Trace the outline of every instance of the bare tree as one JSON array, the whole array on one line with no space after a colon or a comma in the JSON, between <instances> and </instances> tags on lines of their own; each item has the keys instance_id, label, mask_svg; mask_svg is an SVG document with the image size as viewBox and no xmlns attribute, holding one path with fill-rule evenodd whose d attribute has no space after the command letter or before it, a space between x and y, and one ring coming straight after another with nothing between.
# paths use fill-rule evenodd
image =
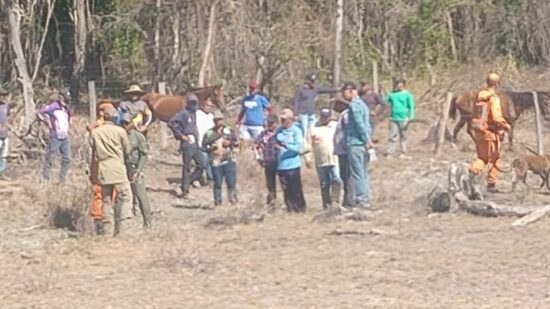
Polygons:
<instances>
[{"instance_id":1,"label":"bare tree","mask_svg":"<svg viewBox=\"0 0 550 309\"><path fill-rule=\"evenodd\" d=\"M202 64L199 72L198 85L200 87L205 86L207 81L207 74L209 70L209 66L211 61L211 52L215 33L216 29L216 11L218 0L214 0L211 5L210 8L209 20L208 33L206 44L203 53Z\"/></svg>"},{"instance_id":2,"label":"bare tree","mask_svg":"<svg viewBox=\"0 0 550 309\"><path fill-rule=\"evenodd\" d=\"M21 39L20 8L11 0L4 0L4 6L8 14L8 20L9 38L10 44L15 55L15 63L18 73L18 81L22 84L25 116L25 125L29 125L34 117L34 111L35 107L34 98L34 93L32 85L32 81L27 66L21 43Z\"/></svg>"}]
</instances>

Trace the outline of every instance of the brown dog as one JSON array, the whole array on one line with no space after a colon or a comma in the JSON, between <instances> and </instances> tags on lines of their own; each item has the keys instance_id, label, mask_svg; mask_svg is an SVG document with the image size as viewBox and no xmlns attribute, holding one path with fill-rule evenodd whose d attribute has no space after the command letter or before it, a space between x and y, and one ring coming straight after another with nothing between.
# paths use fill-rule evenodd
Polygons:
<instances>
[{"instance_id":1,"label":"brown dog","mask_svg":"<svg viewBox=\"0 0 550 309\"><path fill-rule=\"evenodd\" d=\"M541 189L546 184L547 189L550 190L550 184L549 180L550 170L550 155L544 155L544 156L532 154L524 155L519 157L512 162L510 170L499 170L504 173L509 173L514 171L514 177L512 181L512 191L514 191L516 187L517 183L521 181L527 186L526 179L528 171L530 171L538 175L542 178Z\"/></svg>"}]
</instances>

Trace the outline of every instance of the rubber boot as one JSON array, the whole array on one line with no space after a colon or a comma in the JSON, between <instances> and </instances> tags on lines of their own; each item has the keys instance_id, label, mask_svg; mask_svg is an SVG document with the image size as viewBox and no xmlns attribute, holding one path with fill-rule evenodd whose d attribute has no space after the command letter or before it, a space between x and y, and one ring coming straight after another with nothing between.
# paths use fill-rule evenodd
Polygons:
<instances>
[{"instance_id":1,"label":"rubber boot","mask_svg":"<svg viewBox=\"0 0 550 309\"><path fill-rule=\"evenodd\" d=\"M96 235L103 235L105 234L105 230L103 222L103 220L99 219L94 219L94 227Z\"/></svg>"},{"instance_id":2,"label":"rubber boot","mask_svg":"<svg viewBox=\"0 0 550 309\"><path fill-rule=\"evenodd\" d=\"M322 198L323 209L327 209L331 208L331 199L330 188L321 188Z\"/></svg>"},{"instance_id":3,"label":"rubber boot","mask_svg":"<svg viewBox=\"0 0 550 309\"><path fill-rule=\"evenodd\" d=\"M333 182L332 185L331 191L332 205L338 205L340 204L341 188L341 183L335 182Z\"/></svg>"}]
</instances>

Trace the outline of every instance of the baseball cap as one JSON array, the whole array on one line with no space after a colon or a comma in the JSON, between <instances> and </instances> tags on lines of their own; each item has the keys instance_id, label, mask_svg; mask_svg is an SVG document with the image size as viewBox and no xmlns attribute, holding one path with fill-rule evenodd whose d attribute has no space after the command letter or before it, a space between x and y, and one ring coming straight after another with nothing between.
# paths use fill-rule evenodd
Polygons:
<instances>
[{"instance_id":1,"label":"baseball cap","mask_svg":"<svg viewBox=\"0 0 550 309\"><path fill-rule=\"evenodd\" d=\"M328 107L324 107L322 108L321 108L320 112L320 116L323 117L331 117L332 115L331 109Z\"/></svg>"},{"instance_id":2,"label":"baseball cap","mask_svg":"<svg viewBox=\"0 0 550 309\"><path fill-rule=\"evenodd\" d=\"M248 87L253 89L257 89L258 88L258 84L256 80L252 80L248 83Z\"/></svg>"},{"instance_id":3,"label":"baseball cap","mask_svg":"<svg viewBox=\"0 0 550 309\"><path fill-rule=\"evenodd\" d=\"M355 84L355 83L348 81L349 82L345 82L341 89L342 91L349 90L356 90L357 88Z\"/></svg>"},{"instance_id":4,"label":"baseball cap","mask_svg":"<svg viewBox=\"0 0 550 309\"><path fill-rule=\"evenodd\" d=\"M213 112L213 118L216 119L223 119L225 118L223 113L219 110L217 110Z\"/></svg>"},{"instance_id":5,"label":"baseball cap","mask_svg":"<svg viewBox=\"0 0 550 309\"><path fill-rule=\"evenodd\" d=\"M293 112L289 109L283 109L279 114L279 118L282 119L292 119L294 116Z\"/></svg>"},{"instance_id":6,"label":"baseball cap","mask_svg":"<svg viewBox=\"0 0 550 309\"><path fill-rule=\"evenodd\" d=\"M191 93L187 95L187 102L198 102L198 98L195 94Z\"/></svg>"},{"instance_id":7,"label":"baseball cap","mask_svg":"<svg viewBox=\"0 0 550 309\"><path fill-rule=\"evenodd\" d=\"M275 114L269 114L267 117L267 122L273 123L277 123L279 121L279 117Z\"/></svg>"},{"instance_id":8,"label":"baseball cap","mask_svg":"<svg viewBox=\"0 0 550 309\"><path fill-rule=\"evenodd\" d=\"M118 116L118 112L114 107L110 106L111 107L107 107L104 111L105 117L110 118L114 118Z\"/></svg>"},{"instance_id":9,"label":"baseball cap","mask_svg":"<svg viewBox=\"0 0 550 309\"><path fill-rule=\"evenodd\" d=\"M305 79L309 81L315 81L316 79L316 75L313 73L309 73L307 74Z\"/></svg>"}]
</instances>

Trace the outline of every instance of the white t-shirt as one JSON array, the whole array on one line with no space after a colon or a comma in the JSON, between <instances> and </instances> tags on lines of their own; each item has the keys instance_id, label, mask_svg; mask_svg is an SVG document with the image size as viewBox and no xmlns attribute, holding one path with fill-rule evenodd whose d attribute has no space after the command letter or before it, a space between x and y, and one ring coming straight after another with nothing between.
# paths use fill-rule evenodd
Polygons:
<instances>
[{"instance_id":1,"label":"white t-shirt","mask_svg":"<svg viewBox=\"0 0 550 309\"><path fill-rule=\"evenodd\" d=\"M317 126L312 127L311 131L312 141L312 148L315 159L316 166L330 166L338 164L338 159L336 155L334 155L334 136L336 129L337 122L331 120L327 125Z\"/></svg>"},{"instance_id":2,"label":"white t-shirt","mask_svg":"<svg viewBox=\"0 0 550 309\"><path fill-rule=\"evenodd\" d=\"M196 120L198 135L198 140L199 146L202 146L202 140L205 133L210 129L214 127L214 118L213 113L205 113L202 109L198 109L196 113Z\"/></svg>"}]
</instances>

